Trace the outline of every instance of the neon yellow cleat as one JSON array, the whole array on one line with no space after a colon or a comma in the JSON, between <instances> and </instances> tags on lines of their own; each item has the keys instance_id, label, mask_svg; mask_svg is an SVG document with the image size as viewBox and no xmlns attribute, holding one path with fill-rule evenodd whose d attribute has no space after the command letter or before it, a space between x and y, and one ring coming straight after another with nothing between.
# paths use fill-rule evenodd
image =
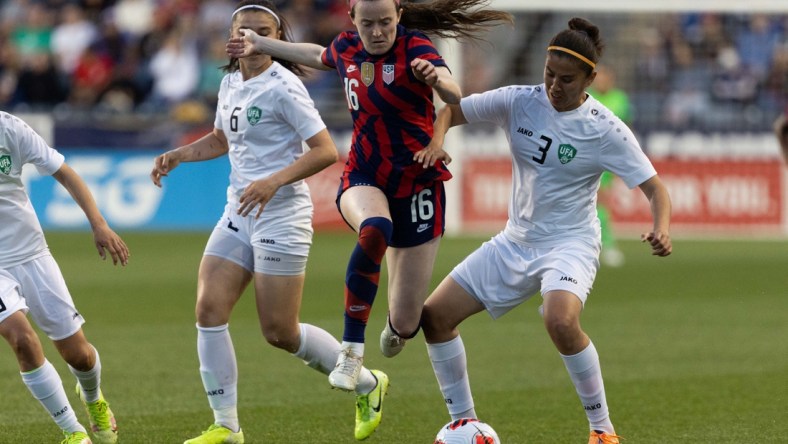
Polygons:
<instances>
[{"instance_id":1,"label":"neon yellow cleat","mask_svg":"<svg viewBox=\"0 0 788 444\"><path fill-rule=\"evenodd\" d=\"M72 433L64 432L65 437L61 443L62 444L92 444L92 442L88 436L85 432L78 431Z\"/></svg>"},{"instance_id":2,"label":"neon yellow cleat","mask_svg":"<svg viewBox=\"0 0 788 444\"><path fill-rule=\"evenodd\" d=\"M108 402L104 399L103 394L99 391L99 399L93 402L87 402L78 382L76 388L76 392L86 409L89 420L90 428L95 444L115 444L118 439L118 430L115 418L113 413L109 406Z\"/></svg>"},{"instance_id":3,"label":"neon yellow cleat","mask_svg":"<svg viewBox=\"0 0 788 444\"><path fill-rule=\"evenodd\" d=\"M610 434L600 431L595 430L591 432L589 440L589 444L620 444L619 440L623 438L614 434Z\"/></svg>"},{"instance_id":4,"label":"neon yellow cleat","mask_svg":"<svg viewBox=\"0 0 788 444\"><path fill-rule=\"evenodd\" d=\"M382 418L382 406L384 398L387 393L389 385L389 379L387 375L381 371L377 370L370 370L378 382L374 389L367 394L357 396L356 405L355 440L363 440L367 438L376 430L380 423Z\"/></svg>"},{"instance_id":5,"label":"neon yellow cleat","mask_svg":"<svg viewBox=\"0 0 788 444\"><path fill-rule=\"evenodd\" d=\"M184 444L244 444L244 436L242 430L235 432L225 427L218 424L213 424L199 436L185 441Z\"/></svg>"}]
</instances>

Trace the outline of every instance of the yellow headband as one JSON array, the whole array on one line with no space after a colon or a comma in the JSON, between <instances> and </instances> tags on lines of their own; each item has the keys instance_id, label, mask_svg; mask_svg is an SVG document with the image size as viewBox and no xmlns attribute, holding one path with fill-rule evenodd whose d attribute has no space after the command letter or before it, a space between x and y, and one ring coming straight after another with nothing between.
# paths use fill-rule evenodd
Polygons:
<instances>
[{"instance_id":1,"label":"yellow headband","mask_svg":"<svg viewBox=\"0 0 788 444\"><path fill-rule=\"evenodd\" d=\"M548 46L547 51L555 50L564 52L574 56L584 62L591 66L592 69L595 69L595 63L590 60L584 56L570 49L564 47L556 46Z\"/></svg>"}]
</instances>

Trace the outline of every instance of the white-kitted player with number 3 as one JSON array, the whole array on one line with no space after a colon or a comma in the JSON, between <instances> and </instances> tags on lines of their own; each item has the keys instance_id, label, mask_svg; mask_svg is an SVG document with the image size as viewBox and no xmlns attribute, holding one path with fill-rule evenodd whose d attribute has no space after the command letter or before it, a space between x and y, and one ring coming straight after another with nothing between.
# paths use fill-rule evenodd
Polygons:
<instances>
[{"instance_id":1,"label":"white-kitted player with number 3","mask_svg":"<svg viewBox=\"0 0 788 444\"><path fill-rule=\"evenodd\" d=\"M61 380L54 366L44 357L40 340L26 317L27 312L37 326L51 339L77 380L77 393L87 409L94 443L116 443L117 429L113 414L100 389L101 365L98 352L87 340L81 328L84 320L77 310L58 266L49 250L39 221L21 179L24 164L33 164L41 174L53 176L70 194L86 215L94 235L95 246L103 259L111 255L114 264L126 265L129 257L128 249L122 239L110 228L98 209L90 191L78 174L65 163L63 155L52 148L37 133L18 117L0 111L0 334L9 343L16 356L24 383L63 431L65 444L86 444L91 442L86 430L78 421L69 403Z\"/></svg>"},{"instance_id":2,"label":"white-kitted player with number 3","mask_svg":"<svg viewBox=\"0 0 788 444\"><path fill-rule=\"evenodd\" d=\"M668 192L628 127L599 102L585 92L595 78L595 66L603 50L598 27L583 19L576 18L548 44L543 85L509 86L463 98L460 103L442 109L436 122L434 144L416 156L428 158L442 146L442 137L449 127L470 122L490 122L502 127L510 144L513 175L507 225L504 230L471 254L451 272L428 298L424 306L423 327L433 368L450 414L454 419L476 416L467 373L465 350L457 328L464 319L485 309L495 319L540 292L544 324L562 359L579 396L590 426L589 444L618 444L619 440L609 416L599 360L595 347L580 325L579 318L598 269L601 245L600 226L596 209L596 198L602 173L607 170L619 176L630 188L639 187L650 202L653 225L641 238L650 244L653 255L668 256L672 250L669 229L671 205Z\"/></svg>"}]
</instances>

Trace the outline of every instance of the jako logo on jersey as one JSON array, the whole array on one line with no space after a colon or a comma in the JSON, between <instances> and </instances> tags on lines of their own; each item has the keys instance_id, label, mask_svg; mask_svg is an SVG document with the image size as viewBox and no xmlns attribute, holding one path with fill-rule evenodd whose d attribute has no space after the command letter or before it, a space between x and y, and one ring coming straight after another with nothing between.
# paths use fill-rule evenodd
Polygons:
<instances>
[{"instance_id":1,"label":"jako logo on jersey","mask_svg":"<svg viewBox=\"0 0 788 444\"><path fill-rule=\"evenodd\" d=\"M560 281L567 281L571 282L575 284L577 284L577 280L571 277L567 276L562 276L560 279Z\"/></svg>"},{"instance_id":2,"label":"jako logo on jersey","mask_svg":"<svg viewBox=\"0 0 788 444\"><path fill-rule=\"evenodd\" d=\"M252 125L255 125L260 121L262 113L261 109L255 106L251 106L247 111L247 118L248 122Z\"/></svg>"},{"instance_id":3,"label":"jako logo on jersey","mask_svg":"<svg viewBox=\"0 0 788 444\"><path fill-rule=\"evenodd\" d=\"M570 162L576 155L577 151L572 145L568 144L560 144L557 153L561 164L566 164Z\"/></svg>"},{"instance_id":4,"label":"jako logo on jersey","mask_svg":"<svg viewBox=\"0 0 788 444\"><path fill-rule=\"evenodd\" d=\"M8 155L2 155L4 156L0 156L0 170L3 174L7 175L10 173L12 165L11 157Z\"/></svg>"},{"instance_id":5,"label":"jako logo on jersey","mask_svg":"<svg viewBox=\"0 0 788 444\"><path fill-rule=\"evenodd\" d=\"M266 244L274 245L276 243L274 239L270 239L262 238L260 240L261 243Z\"/></svg>"},{"instance_id":6,"label":"jako logo on jersey","mask_svg":"<svg viewBox=\"0 0 788 444\"><path fill-rule=\"evenodd\" d=\"M373 83L375 74L374 69L375 65L370 62L363 62L361 66L361 76L362 82L366 85L364 86L369 86Z\"/></svg>"},{"instance_id":7,"label":"jako logo on jersey","mask_svg":"<svg viewBox=\"0 0 788 444\"><path fill-rule=\"evenodd\" d=\"M387 84L391 84L395 77L395 64L384 64L382 67L382 77L383 81Z\"/></svg>"},{"instance_id":8,"label":"jako logo on jersey","mask_svg":"<svg viewBox=\"0 0 788 444\"><path fill-rule=\"evenodd\" d=\"M518 133L523 134L529 137L533 136L533 132L530 130L520 127L518 127L517 132Z\"/></svg>"}]
</instances>

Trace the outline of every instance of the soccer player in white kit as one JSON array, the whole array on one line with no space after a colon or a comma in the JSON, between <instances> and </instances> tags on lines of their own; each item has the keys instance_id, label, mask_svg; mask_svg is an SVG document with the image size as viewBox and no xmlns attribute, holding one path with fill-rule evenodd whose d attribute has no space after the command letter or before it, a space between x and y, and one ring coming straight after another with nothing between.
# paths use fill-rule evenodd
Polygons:
<instances>
[{"instance_id":1,"label":"soccer player in white kit","mask_svg":"<svg viewBox=\"0 0 788 444\"><path fill-rule=\"evenodd\" d=\"M225 211L209 238L199 269L196 311L198 336L197 343L202 381L216 421L202 434L184 443L191 444L240 443L245 441L237 415L237 366L228 326L232 309L249 283L253 281L262 334L270 344L289 352L326 376L333 370L340 351L340 343L322 328L298 322L307 258L312 238L312 205L307 184L302 180L338 161L337 150L305 87L296 74L301 72L297 65L265 54L231 60L220 88L213 131L195 142L157 156L151 176L156 185L181 162L201 161L229 154L231 170ZM237 37L243 28L281 39L288 37L287 26L272 2L265 0L243 0L233 14L231 34ZM362 426L371 433L380 421L382 399L388 387L388 377L382 371L363 368L356 392L357 405L372 405L367 411L374 415L356 414L356 427ZM306 153L302 141L310 147Z\"/></svg>"},{"instance_id":2,"label":"soccer player in white kit","mask_svg":"<svg viewBox=\"0 0 788 444\"><path fill-rule=\"evenodd\" d=\"M459 105L446 106L439 113L432 145L414 157L427 164L445 156L440 150L447 127L473 122L493 122L505 130L513 160L512 191L507 224L503 231L474 251L447 276L426 301L422 320L429 357L452 419L476 416L467 373L465 350L457 327L464 319L485 309L495 319L540 292L544 302L540 308L546 328L564 362L589 420L591 444L619 443L609 415L597 349L580 327L579 317L597 272L601 245L599 220L596 211L596 199L601 174L607 169L621 178L631 188L638 186L649 200L654 226L641 239L650 244L653 255L668 256L672 250L669 229L671 204L668 192L628 127L584 90L595 80L594 68L603 50L598 28L584 19L572 18L567 29L557 34L548 45L543 84L534 86L509 86L463 98Z\"/></svg>"},{"instance_id":3,"label":"soccer player in white kit","mask_svg":"<svg viewBox=\"0 0 788 444\"><path fill-rule=\"evenodd\" d=\"M20 118L0 111L0 335L9 343L17 358L23 382L65 434L64 444L91 444L85 428L79 422L68 400L61 380L54 366L44 356L41 343L25 314L29 313L36 325L50 338L77 380L76 390L88 413L94 443L116 443L117 428L113 414L100 389L101 365L98 352L87 340L81 328L84 320L77 310L58 266L49 250L40 224L21 179L24 164L34 165L40 174L53 176L70 194L86 215L93 232L95 245L101 257L105 259L108 251L114 264L126 265L129 257L128 249L122 239L110 228L98 209L90 191L78 174L65 163L63 155L51 147Z\"/></svg>"}]
</instances>

